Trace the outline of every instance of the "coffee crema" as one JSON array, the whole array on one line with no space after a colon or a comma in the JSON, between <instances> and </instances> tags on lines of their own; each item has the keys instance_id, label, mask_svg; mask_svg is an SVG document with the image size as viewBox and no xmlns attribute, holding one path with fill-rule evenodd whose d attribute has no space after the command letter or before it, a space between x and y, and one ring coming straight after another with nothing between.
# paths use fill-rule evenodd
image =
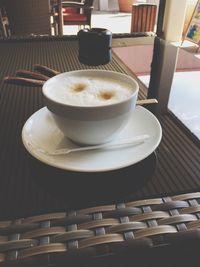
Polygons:
<instances>
[{"instance_id":1,"label":"coffee crema","mask_svg":"<svg viewBox=\"0 0 200 267\"><path fill-rule=\"evenodd\" d=\"M49 96L56 101L65 104L73 105L78 106L92 106L107 105L123 101L130 97L133 93L133 89L128 83L110 78L102 78L90 76L82 77L71 76L64 78L62 84L59 84L57 88L51 88L49 91Z\"/></svg>"}]
</instances>

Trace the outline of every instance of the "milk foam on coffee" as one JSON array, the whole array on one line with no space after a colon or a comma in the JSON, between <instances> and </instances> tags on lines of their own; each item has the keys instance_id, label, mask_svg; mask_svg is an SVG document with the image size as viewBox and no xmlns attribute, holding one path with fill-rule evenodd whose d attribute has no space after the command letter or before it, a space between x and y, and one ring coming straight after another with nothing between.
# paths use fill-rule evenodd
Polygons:
<instances>
[{"instance_id":1,"label":"milk foam on coffee","mask_svg":"<svg viewBox=\"0 0 200 267\"><path fill-rule=\"evenodd\" d=\"M65 77L62 82L56 87L49 88L48 92L50 97L51 98L58 102L65 104L80 106L89 106L108 105L114 103L120 102L127 99L131 94L132 96L133 91L132 87L128 83L110 78L101 78L92 76L82 77L71 76L69 77Z\"/></svg>"}]
</instances>

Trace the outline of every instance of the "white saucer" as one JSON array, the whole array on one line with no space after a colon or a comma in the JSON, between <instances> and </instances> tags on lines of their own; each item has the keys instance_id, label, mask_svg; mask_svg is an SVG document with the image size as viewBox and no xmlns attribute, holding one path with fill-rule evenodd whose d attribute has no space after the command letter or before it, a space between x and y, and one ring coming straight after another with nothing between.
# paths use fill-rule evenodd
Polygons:
<instances>
[{"instance_id":1,"label":"white saucer","mask_svg":"<svg viewBox=\"0 0 200 267\"><path fill-rule=\"evenodd\" d=\"M54 156L45 154L43 151L52 151L59 148L68 148L77 147L77 145L73 143L63 135L61 131L56 126L50 113L46 107L43 108L34 113L27 121L24 126L22 132L22 140L24 145L30 154L37 159L47 164L61 169L82 172L99 172L115 170L132 165L144 159L154 151L160 143L162 135L162 130L159 122L155 116L146 109L140 106L137 106L134 112L131 120L119 135L117 139L131 138L138 135L145 134L151 136L148 140L138 146L122 147L115 149L105 149L71 153L67 155Z\"/></svg>"}]
</instances>

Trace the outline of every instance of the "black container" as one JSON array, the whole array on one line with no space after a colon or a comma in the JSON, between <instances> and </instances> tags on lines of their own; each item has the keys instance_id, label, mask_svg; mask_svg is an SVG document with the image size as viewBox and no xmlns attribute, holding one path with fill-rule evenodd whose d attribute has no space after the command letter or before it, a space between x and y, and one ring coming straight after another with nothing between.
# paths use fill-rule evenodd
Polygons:
<instances>
[{"instance_id":1,"label":"black container","mask_svg":"<svg viewBox=\"0 0 200 267\"><path fill-rule=\"evenodd\" d=\"M102 65L109 63L111 61L112 57L111 49L112 45L112 34L109 30L101 28L93 28L91 29L86 29L80 30L78 33L79 49L79 61L84 64L93 66Z\"/></svg>"}]
</instances>

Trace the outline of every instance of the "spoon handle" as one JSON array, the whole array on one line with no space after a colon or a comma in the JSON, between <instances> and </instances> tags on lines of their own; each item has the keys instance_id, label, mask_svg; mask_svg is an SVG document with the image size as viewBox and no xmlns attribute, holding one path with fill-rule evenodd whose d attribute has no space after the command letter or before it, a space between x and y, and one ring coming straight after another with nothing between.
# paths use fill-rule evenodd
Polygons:
<instances>
[{"instance_id":1,"label":"spoon handle","mask_svg":"<svg viewBox=\"0 0 200 267\"><path fill-rule=\"evenodd\" d=\"M157 99L145 99L143 100L137 100L136 103L138 105L153 104L158 103Z\"/></svg>"},{"instance_id":2,"label":"spoon handle","mask_svg":"<svg viewBox=\"0 0 200 267\"><path fill-rule=\"evenodd\" d=\"M136 136L132 138L126 139L116 142L112 142L99 145L93 145L89 146L81 147L70 149L58 149L51 153L51 155L61 155L68 154L73 152L77 152L91 150L107 148L124 146L125 145L138 145L145 142L145 141L149 139L149 135L145 134L144 135Z\"/></svg>"}]
</instances>

